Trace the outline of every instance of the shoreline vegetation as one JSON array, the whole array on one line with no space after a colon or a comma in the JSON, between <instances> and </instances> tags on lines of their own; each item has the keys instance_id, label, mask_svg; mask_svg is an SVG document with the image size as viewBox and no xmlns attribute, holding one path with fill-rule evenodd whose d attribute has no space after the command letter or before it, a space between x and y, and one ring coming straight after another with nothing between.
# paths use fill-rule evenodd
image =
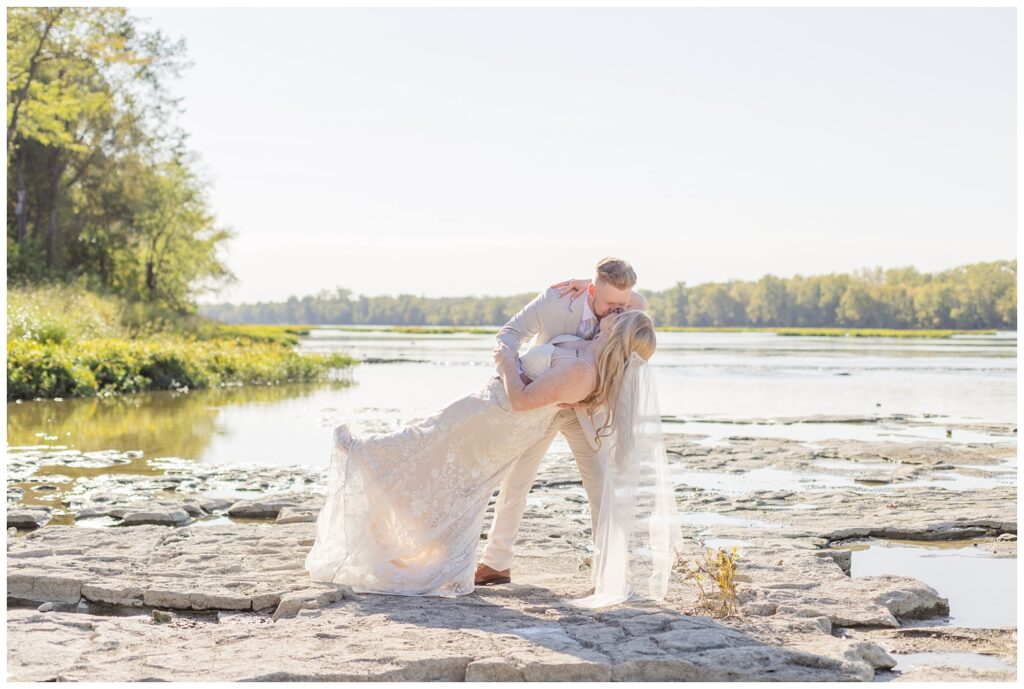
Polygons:
<instances>
[{"instance_id":1,"label":"shoreline vegetation","mask_svg":"<svg viewBox=\"0 0 1024 689\"><path fill-rule=\"evenodd\" d=\"M355 358L341 354L300 353L295 346L314 329L390 333L418 336L465 334L472 335L494 335L498 326L390 326L223 324L195 315L173 318L147 318L145 310L139 312L138 305L110 295L100 295L68 284L9 289L7 307L7 401L102 396L162 390L189 390L238 385L270 385L334 380L337 371L359 363ZM995 334L995 329L976 330L690 326L659 326L661 332L771 332L781 336L876 337L910 337L940 339L962 334L972 335Z\"/></svg>"},{"instance_id":2,"label":"shoreline vegetation","mask_svg":"<svg viewBox=\"0 0 1024 689\"><path fill-rule=\"evenodd\" d=\"M804 327L800 328L778 327L658 327L657 331L670 332L773 332L779 336L814 336L837 337L863 337L948 338L954 335L995 335L998 331L994 329L986 329L972 330L968 329L952 330L928 329L849 328Z\"/></svg>"},{"instance_id":3,"label":"shoreline vegetation","mask_svg":"<svg viewBox=\"0 0 1024 689\"><path fill-rule=\"evenodd\" d=\"M125 321L133 306L115 298L55 285L49 288L13 289L8 291L7 316L7 401L102 396L162 390L188 390L239 385L269 385L330 380L336 371L353 366L358 361L346 355L301 353L294 349L299 337L310 329L292 326L226 325L195 318L159 323L141 332Z\"/></svg>"},{"instance_id":4,"label":"shoreline vegetation","mask_svg":"<svg viewBox=\"0 0 1024 689\"><path fill-rule=\"evenodd\" d=\"M935 339L948 338L954 335L995 335L998 331L994 329L969 330L911 329L859 328L819 328L809 327L799 328L777 327L671 326L660 326L655 329L660 332L757 332L774 333L780 336L872 337L930 338ZM345 332L375 332L426 335L465 334L495 334L500 329L496 326L465 327L445 326L394 326L388 327L340 325L321 325L302 326L305 335L312 329L327 330L335 330Z\"/></svg>"}]
</instances>

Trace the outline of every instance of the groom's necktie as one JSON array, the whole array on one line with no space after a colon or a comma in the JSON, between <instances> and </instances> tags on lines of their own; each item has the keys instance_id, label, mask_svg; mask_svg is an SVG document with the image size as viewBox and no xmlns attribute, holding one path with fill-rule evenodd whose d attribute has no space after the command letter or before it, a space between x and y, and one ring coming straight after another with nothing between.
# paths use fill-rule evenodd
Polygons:
<instances>
[{"instance_id":1,"label":"groom's necktie","mask_svg":"<svg viewBox=\"0 0 1024 689\"><path fill-rule=\"evenodd\" d=\"M596 328L598 321L596 318L588 318L581 323L580 331L580 335L583 339L590 340L596 335Z\"/></svg>"}]
</instances>

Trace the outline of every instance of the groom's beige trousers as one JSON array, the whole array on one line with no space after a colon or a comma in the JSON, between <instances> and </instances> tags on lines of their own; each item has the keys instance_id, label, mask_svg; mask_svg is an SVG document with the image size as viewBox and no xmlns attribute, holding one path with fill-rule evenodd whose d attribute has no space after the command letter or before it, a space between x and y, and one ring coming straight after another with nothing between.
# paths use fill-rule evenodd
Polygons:
<instances>
[{"instance_id":1,"label":"groom's beige trousers","mask_svg":"<svg viewBox=\"0 0 1024 689\"><path fill-rule=\"evenodd\" d=\"M577 463L591 508L592 533L596 533L596 526L603 479L598 462L597 454L588 441L573 409L563 409L558 412L546 433L521 455L513 464L500 485L500 490L495 507L494 517L488 534L486 547L481 562L496 570L510 569L512 560L512 549L527 502L527 498L542 460L557 434L562 433L568 443Z\"/></svg>"}]
</instances>

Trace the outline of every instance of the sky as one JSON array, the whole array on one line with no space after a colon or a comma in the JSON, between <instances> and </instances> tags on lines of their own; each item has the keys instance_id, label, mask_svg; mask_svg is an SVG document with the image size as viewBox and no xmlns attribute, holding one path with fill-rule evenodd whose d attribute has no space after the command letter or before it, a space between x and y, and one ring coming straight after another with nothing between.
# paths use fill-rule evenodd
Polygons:
<instances>
[{"instance_id":1,"label":"sky","mask_svg":"<svg viewBox=\"0 0 1024 689\"><path fill-rule=\"evenodd\" d=\"M560 279L589 276L598 259L610 255L628 259L637 271L641 291L714 281L852 272L863 268L913 266L925 272L1016 256L1016 17L1014 8L453 8L202 9L137 7L131 11L173 38L185 38L193 65L171 87L186 107L180 121L210 183L209 200L219 223L236 231L225 256L239 283L199 301L264 302L344 287L358 294L501 295L535 292Z\"/></svg>"}]
</instances>

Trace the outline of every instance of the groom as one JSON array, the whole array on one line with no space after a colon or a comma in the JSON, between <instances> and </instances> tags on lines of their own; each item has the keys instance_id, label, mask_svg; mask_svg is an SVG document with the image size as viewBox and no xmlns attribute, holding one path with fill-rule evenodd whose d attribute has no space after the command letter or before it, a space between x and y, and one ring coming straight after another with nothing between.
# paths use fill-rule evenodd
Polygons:
<instances>
[{"instance_id":1,"label":"groom","mask_svg":"<svg viewBox=\"0 0 1024 689\"><path fill-rule=\"evenodd\" d=\"M585 409L577 406L562 409L555 417L546 434L519 457L501 483L493 520L488 534L486 548L475 574L475 585L511 583L512 548L533 482L541 461L558 433L565 437L577 463L591 507L592 534L596 534L603 478L597 460L598 442L595 429ZM500 364L507 357L517 357L520 346L535 337L538 345L560 335L575 335L590 340L597 334L600 319L618 309L643 309L647 303L641 295L632 291L637 279L629 262L614 258L604 258L596 265L594 278L586 288L586 298L578 301L572 288L561 294L558 286L550 288L536 297L498 331L495 361Z\"/></svg>"}]
</instances>

